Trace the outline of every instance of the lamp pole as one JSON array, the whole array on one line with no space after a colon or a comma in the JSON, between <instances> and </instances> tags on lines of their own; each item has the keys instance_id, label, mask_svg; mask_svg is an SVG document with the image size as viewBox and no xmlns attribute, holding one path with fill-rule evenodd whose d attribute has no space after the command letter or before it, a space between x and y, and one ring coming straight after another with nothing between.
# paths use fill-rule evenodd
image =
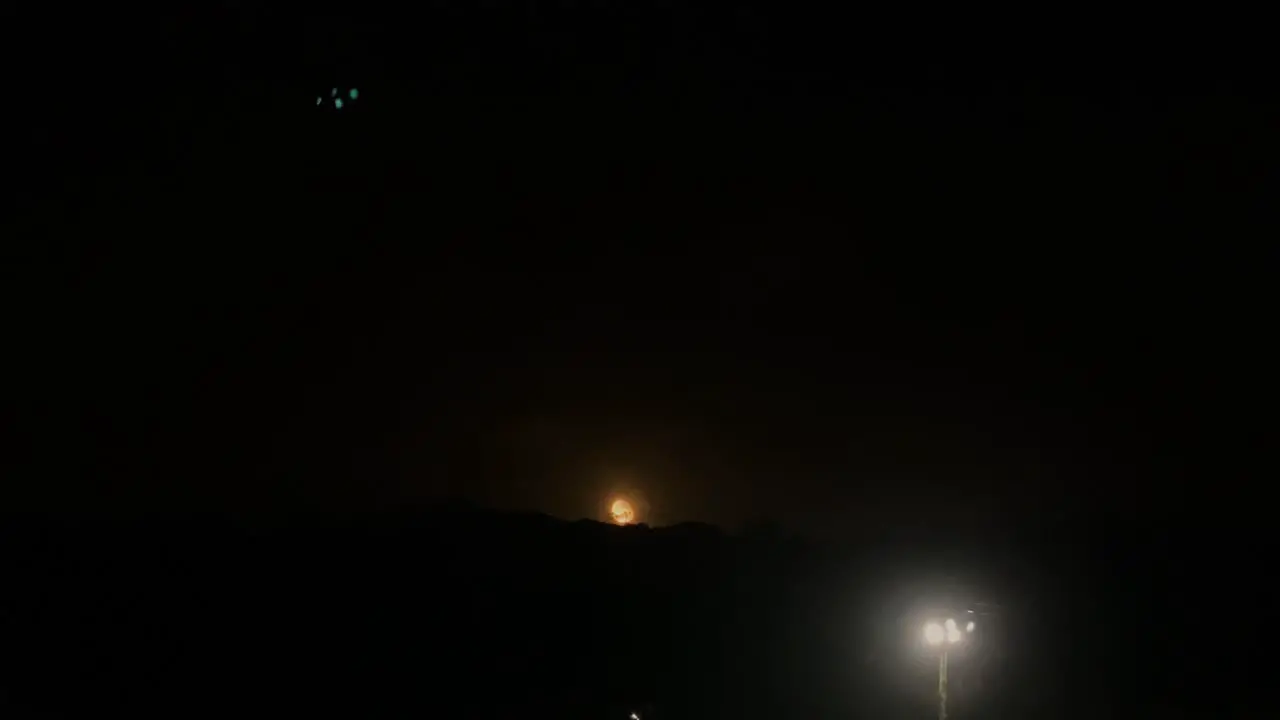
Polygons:
<instances>
[{"instance_id":1,"label":"lamp pole","mask_svg":"<svg viewBox=\"0 0 1280 720\"><path fill-rule=\"evenodd\" d=\"M975 625L971 620L963 631L952 617L942 622L928 622L924 628L924 637L926 644L937 650L939 659L938 672L938 720L947 720L948 671L949 647L961 643L967 633L973 632Z\"/></svg>"},{"instance_id":2,"label":"lamp pole","mask_svg":"<svg viewBox=\"0 0 1280 720\"><path fill-rule=\"evenodd\" d=\"M945 648L940 651L939 660L938 701L938 716L939 720L947 720L948 661L948 653Z\"/></svg>"}]
</instances>

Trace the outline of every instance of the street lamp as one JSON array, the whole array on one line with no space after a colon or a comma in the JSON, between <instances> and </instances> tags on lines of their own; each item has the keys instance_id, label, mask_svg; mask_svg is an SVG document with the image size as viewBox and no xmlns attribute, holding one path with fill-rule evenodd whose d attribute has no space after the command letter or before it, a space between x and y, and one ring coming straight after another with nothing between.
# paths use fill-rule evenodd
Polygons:
<instances>
[{"instance_id":1,"label":"street lamp","mask_svg":"<svg viewBox=\"0 0 1280 720\"><path fill-rule=\"evenodd\" d=\"M955 620L949 618L944 621L932 621L925 624L924 629L924 637L926 644L939 649L939 676L938 689L939 707L938 716L939 720L947 720L947 677L948 651L951 646L956 645L963 641L966 632L973 632L976 623L969 621L963 633Z\"/></svg>"}]
</instances>

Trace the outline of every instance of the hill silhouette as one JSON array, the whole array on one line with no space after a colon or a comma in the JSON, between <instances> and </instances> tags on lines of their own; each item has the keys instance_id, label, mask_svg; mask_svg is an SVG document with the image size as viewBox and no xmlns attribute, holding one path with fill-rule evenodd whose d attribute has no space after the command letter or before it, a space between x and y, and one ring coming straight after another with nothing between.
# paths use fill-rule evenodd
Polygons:
<instances>
[{"instance_id":1,"label":"hill silhouette","mask_svg":"<svg viewBox=\"0 0 1280 720\"><path fill-rule=\"evenodd\" d=\"M1143 614L1164 620L1178 613L1123 600L1132 587L1168 588L1178 574L1158 564L1136 571L1129 563L1138 546L1077 539L1069 546L1046 528L1014 538L965 539L917 533L837 548L776 532L727 533L711 526L623 527L530 514L497 513L461 505L399 516L275 518L272 522L201 519L48 525L10 521L4 530L3 685L12 717L75 717L93 711L135 716L308 715L625 718L632 710L654 717L922 717L931 712L934 665L912 645L923 612L932 607L983 607L981 644L952 664L954 717L1065 717L1090 706L1143 708L1173 689L1165 672L1134 671L1144 649L1117 644L1110 631ZM1184 660L1165 667L1175 678L1199 666Z\"/></svg>"}]
</instances>

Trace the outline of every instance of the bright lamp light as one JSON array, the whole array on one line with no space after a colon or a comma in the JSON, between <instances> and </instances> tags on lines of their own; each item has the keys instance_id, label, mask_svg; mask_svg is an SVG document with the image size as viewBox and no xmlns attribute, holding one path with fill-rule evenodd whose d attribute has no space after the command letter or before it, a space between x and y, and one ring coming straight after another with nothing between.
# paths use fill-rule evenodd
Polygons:
<instances>
[{"instance_id":1,"label":"bright lamp light","mask_svg":"<svg viewBox=\"0 0 1280 720\"><path fill-rule=\"evenodd\" d=\"M954 619L949 619L945 621L945 633L947 642L952 644L960 642L962 639L962 634Z\"/></svg>"},{"instance_id":2,"label":"bright lamp light","mask_svg":"<svg viewBox=\"0 0 1280 720\"><path fill-rule=\"evenodd\" d=\"M942 622L935 621L927 623L924 627L924 638L927 644L935 646L945 644L955 644L961 642L964 634L954 619L948 619Z\"/></svg>"}]
</instances>

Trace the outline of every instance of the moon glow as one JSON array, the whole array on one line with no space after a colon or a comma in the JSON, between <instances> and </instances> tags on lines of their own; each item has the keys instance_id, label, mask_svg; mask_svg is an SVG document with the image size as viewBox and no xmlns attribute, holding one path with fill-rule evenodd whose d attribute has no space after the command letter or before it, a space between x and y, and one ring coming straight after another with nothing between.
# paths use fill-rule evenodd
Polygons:
<instances>
[{"instance_id":1,"label":"moon glow","mask_svg":"<svg viewBox=\"0 0 1280 720\"><path fill-rule=\"evenodd\" d=\"M632 524L636 518L635 510L630 502L624 498L617 498L610 503L609 514L610 518L615 524L622 525Z\"/></svg>"}]
</instances>

